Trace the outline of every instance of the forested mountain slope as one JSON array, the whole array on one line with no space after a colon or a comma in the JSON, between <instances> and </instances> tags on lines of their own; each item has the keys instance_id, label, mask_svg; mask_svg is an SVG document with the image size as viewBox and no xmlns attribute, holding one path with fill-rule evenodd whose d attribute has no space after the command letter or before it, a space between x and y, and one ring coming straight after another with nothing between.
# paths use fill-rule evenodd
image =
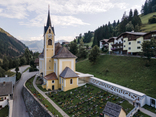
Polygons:
<instances>
[{"instance_id":1,"label":"forested mountain slope","mask_svg":"<svg viewBox=\"0 0 156 117\"><path fill-rule=\"evenodd\" d=\"M21 55L24 51L26 47L24 44L17 39L1 28L0 29L0 58L3 58L3 56L14 57Z\"/></svg>"}]
</instances>

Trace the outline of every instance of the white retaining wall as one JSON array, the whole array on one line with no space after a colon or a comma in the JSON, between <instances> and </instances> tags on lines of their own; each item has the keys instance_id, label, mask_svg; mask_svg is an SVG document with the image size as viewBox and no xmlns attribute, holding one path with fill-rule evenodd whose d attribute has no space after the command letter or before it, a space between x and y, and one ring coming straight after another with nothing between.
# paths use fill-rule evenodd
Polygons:
<instances>
[{"instance_id":1,"label":"white retaining wall","mask_svg":"<svg viewBox=\"0 0 156 117\"><path fill-rule=\"evenodd\" d=\"M1 104L3 109L7 104L8 106L8 103L7 98L6 100L0 101L0 106Z\"/></svg>"},{"instance_id":2,"label":"white retaining wall","mask_svg":"<svg viewBox=\"0 0 156 117\"><path fill-rule=\"evenodd\" d=\"M113 93L117 95L121 95L120 96L133 102L133 101L139 103L141 107L144 106L146 98L146 95L140 92L134 91L136 90L129 89L125 87L109 82L104 80L99 79L95 77L90 77L89 83L93 84L105 90Z\"/></svg>"},{"instance_id":3,"label":"white retaining wall","mask_svg":"<svg viewBox=\"0 0 156 117\"><path fill-rule=\"evenodd\" d=\"M146 94L136 91L132 89L127 88L120 85L109 82L101 79L97 78L90 74L84 74L79 72L75 72L79 75L81 75L89 78L89 83L90 83L102 89L111 93L120 97L124 99L129 100L133 102L135 102L139 104L140 104L141 107L145 105L146 104L148 105L156 108L156 99L153 98L146 95ZM151 99L155 101L155 104L153 104L151 103Z\"/></svg>"}]
</instances>

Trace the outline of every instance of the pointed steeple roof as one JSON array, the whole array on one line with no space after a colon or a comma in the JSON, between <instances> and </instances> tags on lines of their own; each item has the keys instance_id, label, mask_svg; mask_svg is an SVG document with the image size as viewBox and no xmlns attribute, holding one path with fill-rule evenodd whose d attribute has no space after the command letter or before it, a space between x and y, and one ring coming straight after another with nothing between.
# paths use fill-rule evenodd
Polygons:
<instances>
[{"instance_id":1,"label":"pointed steeple roof","mask_svg":"<svg viewBox=\"0 0 156 117\"><path fill-rule=\"evenodd\" d=\"M44 25L44 35L46 33L49 27L50 26L55 36L54 28L51 23L50 12L50 7L48 7L48 12L47 23L45 27Z\"/></svg>"},{"instance_id":2,"label":"pointed steeple roof","mask_svg":"<svg viewBox=\"0 0 156 117\"><path fill-rule=\"evenodd\" d=\"M51 22L50 13L50 6L48 6L48 13L47 22L46 26L49 26L47 27L51 26Z\"/></svg>"}]
</instances>

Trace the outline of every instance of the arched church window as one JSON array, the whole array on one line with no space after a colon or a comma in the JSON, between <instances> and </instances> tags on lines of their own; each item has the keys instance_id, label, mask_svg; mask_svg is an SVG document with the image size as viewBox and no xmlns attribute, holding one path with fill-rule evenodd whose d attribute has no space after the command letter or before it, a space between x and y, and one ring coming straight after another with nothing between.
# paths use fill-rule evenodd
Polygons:
<instances>
[{"instance_id":1,"label":"arched church window","mask_svg":"<svg viewBox=\"0 0 156 117\"><path fill-rule=\"evenodd\" d=\"M48 45L52 45L52 40L50 38L48 41Z\"/></svg>"},{"instance_id":2,"label":"arched church window","mask_svg":"<svg viewBox=\"0 0 156 117\"><path fill-rule=\"evenodd\" d=\"M73 84L73 79L70 79L70 84Z\"/></svg>"},{"instance_id":3,"label":"arched church window","mask_svg":"<svg viewBox=\"0 0 156 117\"><path fill-rule=\"evenodd\" d=\"M51 33L51 29L49 29L49 33Z\"/></svg>"}]
</instances>

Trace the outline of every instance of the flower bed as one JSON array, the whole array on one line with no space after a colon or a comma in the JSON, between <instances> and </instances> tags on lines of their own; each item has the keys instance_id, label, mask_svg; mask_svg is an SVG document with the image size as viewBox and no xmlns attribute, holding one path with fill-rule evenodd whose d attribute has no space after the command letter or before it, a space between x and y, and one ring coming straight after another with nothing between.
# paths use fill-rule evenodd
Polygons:
<instances>
[{"instance_id":1,"label":"flower bed","mask_svg":"<svg viewBox=\"0 0 156 117\"><path fill-rule=\"evenodd\" d=\"M61 91L57 91L52 93L47 94L48 96L70 116L76 116L76 117L84 115L83 116L83 117L102 116L104 115L101 114L107 102L108 101L121 105L125 110L128 115L128 112L132 110L133 108L133 106L132 105L128 103L128 101L122 99L107 92L92 85L88 84L87 85L73 89L69 91L65 92Z\"/></svg>"}]
</instances>

